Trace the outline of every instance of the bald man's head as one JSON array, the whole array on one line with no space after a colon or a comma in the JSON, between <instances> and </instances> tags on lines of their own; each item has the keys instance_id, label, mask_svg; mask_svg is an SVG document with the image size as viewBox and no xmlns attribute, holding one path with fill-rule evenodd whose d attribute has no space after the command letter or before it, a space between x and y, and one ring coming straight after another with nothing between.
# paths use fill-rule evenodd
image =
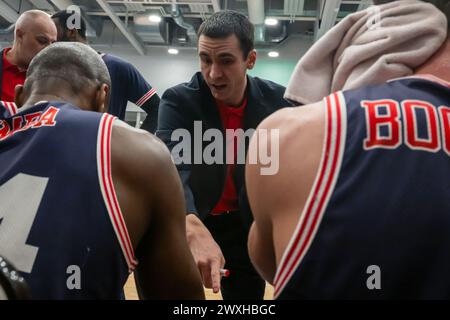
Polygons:
<instances>
[{"instance_id":1,"label":"bald man's head","mask_svg":"<svg viewBox=\"0 0 450 320\"><path fill-rule=\"evenodd\" d=\"M14 37L14 42L12 52L12 62L22 68L26 69L35 55L52 43L56 41L57 37L57 29L50 16L45 12L38 10L30 10L21 14L16 23Z\"/></svg>"},{"instance_id":2,"label":"bald man's head","mask_svg":"<svg viewBox=\"0 0 450 320\"><path fill-rule=\"evenodd\" d=\"M60 42L54 44L43 50L33 59L28 69L25 83L20 93L16 92L16 101L17 99L17 94L21 94L20 100L24 102L18 104L26 104L27 99L31 96L39 95L44 100L53 100L55 96L61 101L72 103L83 109L88 110L99 111L107 108L108 95L111 82L108 70L105 64L98 53L88 46L81 43L67 42ZM51 98L45 98L46 95Z\"/></svg>"}]
</instances>

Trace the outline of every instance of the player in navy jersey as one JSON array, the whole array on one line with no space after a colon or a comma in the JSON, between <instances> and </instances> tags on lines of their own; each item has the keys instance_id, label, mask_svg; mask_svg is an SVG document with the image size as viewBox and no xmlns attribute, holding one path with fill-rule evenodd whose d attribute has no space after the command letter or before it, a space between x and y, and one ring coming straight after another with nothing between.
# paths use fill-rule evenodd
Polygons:
<instances>
[{"instance_id":1,"label":"player in navy jersey","mask_svg":"<svg viewBox=\"0 0 450 320\"><path fill-rule=\"evenodd\" d=\"M128 100L144 110L148 114L141 127L141 128L153 133L156 131L160 98L156 92L133 65L114 55L102 53L101 55L108 69L111 79L112 86L111 91L111 96L108 113L117 116L119 119L124 120ZM56 13L52 16L58 31L58 41L68 41L79 42L87 44L86 33L86 24L83 17L80 15L80 29L70 29L67 22L73 19L74 12L63 10Z\"/></svg>"},{"instance_id":2,"label":"player in navy jersey","mask_svg":"<svg viewBox=\"0 0 450 320\"><path fill-rule=\"evenodd\" d=\"M59 43L45 49L32 60L24 86L16 86L16 102L21 108L15 116L0 120L0 254L10 260L22 273L30 287L34 299L118 299L130 272L134 270L138 292L141 298L188 299L204 297L200 277L186 241L183 196L180 182L169 153L161 142L144 131L132 128L111 115L99 112L106 111L110 79L106 67L97 53L83 43Z\"/></svg>"},{"instance_id":3,"label":"player in navy jersey","mask_svg":"<svg viewBox=\"0 0 450 320\"><path fill-rule=\"evenodd\" d=\"M248 196L255 216L248 243L252 260L261 274L275 286L275 297L281 299L390 299L395 298L450 299L450 254L450 97L450 36L443 45L427 62L415 70L416 75L348 91L333 93L320 102L297 108L279 111L264 121L257 130L279 129L280 139L269 143L279 143L280 153L279 172L272 176L259 175L263 164L246 166ZM436 2L449 17L449 1ZM257 150L257 141L252 139L249 154Z\"/></svg>"}]
</instances>

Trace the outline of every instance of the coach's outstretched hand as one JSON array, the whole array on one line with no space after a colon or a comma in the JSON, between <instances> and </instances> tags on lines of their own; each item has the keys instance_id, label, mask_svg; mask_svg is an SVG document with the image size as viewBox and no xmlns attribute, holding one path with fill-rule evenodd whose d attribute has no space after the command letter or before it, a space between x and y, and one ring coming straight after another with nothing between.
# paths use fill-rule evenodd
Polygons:
<instances>
[{"instance_id":1,"label":"coach's outstretched hand","mask_svg":"<svg viewBox=\"0 0 450 320\"><path fill-rule=\"evenodd\" d=\"M206 288L213 289L213 293L219 293L221 277L220 270L225 266L225 259L220 248L213 238L209 231L195 214L189 214L186 218L187 240L193 256L201 274L203 284Z\"/></svg>"}]
</instances>

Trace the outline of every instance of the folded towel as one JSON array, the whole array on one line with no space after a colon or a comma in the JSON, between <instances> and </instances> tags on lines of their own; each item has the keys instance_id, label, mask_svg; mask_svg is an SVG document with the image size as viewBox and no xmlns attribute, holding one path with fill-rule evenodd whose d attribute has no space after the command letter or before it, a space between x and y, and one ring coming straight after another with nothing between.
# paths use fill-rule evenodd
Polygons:
<instances>
[{"instance_id":1,"label":"folded towel","mask_svg":"<svg viewBox=\"0 0 450 320\"><path fill-rule=\"evenodd\" d=\"M414 69L421 65L437 51L446 39L447 33L447 21L445 15L431 4L415 0L401 0L377 6L372 6L366 9L347 16L315 43L299 61L292 75L286 90L285 98L304 104L315 102L335 91L352 89L367 85L378 84L394 78L408 76L414 73Z\"/></svg>"}]
</instances>

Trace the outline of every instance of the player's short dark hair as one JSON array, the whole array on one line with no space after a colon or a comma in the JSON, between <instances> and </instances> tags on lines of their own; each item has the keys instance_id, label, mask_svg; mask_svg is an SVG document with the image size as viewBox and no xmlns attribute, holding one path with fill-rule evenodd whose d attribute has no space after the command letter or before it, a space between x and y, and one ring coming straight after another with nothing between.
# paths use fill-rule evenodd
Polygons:
<instances>
[{"instance_id":1,"label":"player's short dark hair","mask_svg":"<svg viewBox=\"0 0 450 320\"><path fill-rule=\"evenodd\" d=\"M35 83L45 83L46 80L52 78L60 79L70 86L74 93L83 92L86 87L90 85L98 87L104 83L111 87L111 82L108 70L105 64L97 52L85 44L73 42L58 42L49 46L36 55L31 62L27 72L25 86L26 89L31 87Z\"/></svg>"},{"instance_id":2,"label":"player's short dark hair","mask_svg":"<svg viewBox=\"0 0 450 320\"><path fill-rule=\"evenodd\" d=\"M241 49L243 53L244 59L246 59L250 51L254 49L254 26L245 15L231 10L226 10L217 12L203 22L199 28L197 35L199 37L202 35L212 38L225 38L233 34L238 38Z\"/></svg>"},{"instance_id":3,"label":"player's short dark hair","mask_svg":"<svg viewBox=\"0 0 450 320\"><path fill-rule=\"evenodd\" d=\"M422 0L423 2L427 2L432 4L434 5L445 14L448 23L447 25L450 30L450 23L449 25L450 19L450 0ZM398 0L373 0L373 3L376 5L397 1Z\"/></svg>"},{"instance_id":4,"label":"player's short dark hair","mask_svg":"<svg viewBox=\"0 0 450 320\"><path fill-rule=\"evenodd\" d=\"M77 19L78 18L80 22L80 28L77 28L77 31L80 36L81 37L86 40L86 23L82 13L81 15L81 10L80 8L80 13L75 11L67 10L62 10L57 12L51 16L51 18L57 20L59 24L65 31L69 31L68 23L67 23L69 18L73 17L74 15L78 15Z\"/></svg>"}]
</instances>

